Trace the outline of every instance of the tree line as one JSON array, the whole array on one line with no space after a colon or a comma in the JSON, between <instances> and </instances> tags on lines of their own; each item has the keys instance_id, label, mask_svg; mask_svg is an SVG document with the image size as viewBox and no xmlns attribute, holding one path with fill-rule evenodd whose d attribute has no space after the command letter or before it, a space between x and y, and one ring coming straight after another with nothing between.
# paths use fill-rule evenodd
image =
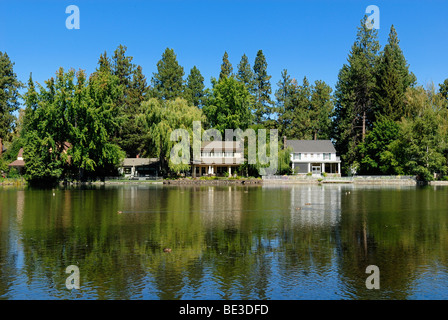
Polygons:
<instances>
[{"instance_id":1,"label":"tree line","mask_svg":"<svg viewBox=\"0 0 448 320\"><path fill-rule=\"evenodd\" d=\"M64 179L86 180L116 174L117 167L124 157L159 157L163 175L189 170L189 166L177 166L170 163L169 154L174 142L170 141L170 133L177 128L192 130L192 121L201 121L204 129L215 128L224 133L224 129L278 129L280 138L285 136L289 139L332 139L341 158L343 174L383 174L416 175L424 181L447 175L448 135L448 79L437 88L433 85L426 87L419 86L400 47L396 29L391 25L388 41L381 50L377 30L368 28L363 17L345 64L341 67L334 90L321 79L311 84L306 76L299 82L284 69L273 93L266 57L262 50L258 51L252 66L245 53L234 70L227 51L223 54L220 73L211 78L211 86L207 89L200 71L195 65L186 76L173 49L166 48L149 81L144 74L141 66L134 63L125 46L119 45L109 58L107 51L100 55L95 71L90 76L83 71L59 69L53 77L41 84L34 82L31 74L26 86L19 81L13 69L13 64L6 53L0 53L0 137L9 148L0 160L0 169L6 171L8 161L14 160L19 150L23 146L27 180L42 183ZM280 174L291 173L286 150L281 150ZM240 169L247 174L252 173L256 167L245 165ZM21 88L27 88L23 95L18 94ZM20 97L24 105L20 109Z\"/></svg>"}]
</instances>

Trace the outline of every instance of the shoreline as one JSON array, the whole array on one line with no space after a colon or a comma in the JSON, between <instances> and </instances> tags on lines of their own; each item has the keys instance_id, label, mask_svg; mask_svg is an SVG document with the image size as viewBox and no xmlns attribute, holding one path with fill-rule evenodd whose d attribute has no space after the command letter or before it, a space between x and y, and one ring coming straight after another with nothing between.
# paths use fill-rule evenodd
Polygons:
<instances>
[{"instance_id":1,"label":"shoreline","mask_svg":"<svg viewBox=\"0 0 448 320\"><path fill-rule=\"evenodd\" d=\"M322 178L298 178L291 176L286 176L273 179L242 178L238 179L212 179L208 180L192 179L186 179L184 178L171 180L167 179L161 180L114 180L83 182L74 182L66 184L72 186L95 185L174 185L262 185L321 185L328 184L363 185L382 185L413 186L427 185L430 186L448 186L448 181L429 181L425 183L420 182L413 178L383 178L355 177L351 178L345 177L328 179ZM0 181L0 186L24 186L28 185L25 180L11 181ZM65 184L61 181L58 185L62 186Z\"/></svg>"}]
</instances>

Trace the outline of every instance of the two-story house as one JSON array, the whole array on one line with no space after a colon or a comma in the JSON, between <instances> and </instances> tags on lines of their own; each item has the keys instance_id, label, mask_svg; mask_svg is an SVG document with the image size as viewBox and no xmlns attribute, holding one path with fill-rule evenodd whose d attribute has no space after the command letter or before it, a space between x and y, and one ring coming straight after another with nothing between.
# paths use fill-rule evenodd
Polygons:
<instances>
[{"instance_id":1,"label":"two-story house","mask_svg":"<svg viewBox=\"0 0 448 320\"><path fill-rule=\"evenodd\" d=\"M200 159L192 161L192 177L211 176L223 176L228 174L230 176L235 173L235 169L244 162L243 149L239 141L204 141L201 145L201 150Z\"/></svg>"},{"instance_id":2,"label":"two-story house","mask_svg":"<svg viewBox=\"0 0 448 320\"><path fill-rule=\"evenodd\" d=\"M341 165L340 157L336 156L336 151L331 140L286 140L285 143L286 147L291 147L292 149L291 157L292 169L295 174L306 174L311 173L314 175L320 175L325 172L326 173L341 175L340 163Z\"/></svg>"}]
</instances>

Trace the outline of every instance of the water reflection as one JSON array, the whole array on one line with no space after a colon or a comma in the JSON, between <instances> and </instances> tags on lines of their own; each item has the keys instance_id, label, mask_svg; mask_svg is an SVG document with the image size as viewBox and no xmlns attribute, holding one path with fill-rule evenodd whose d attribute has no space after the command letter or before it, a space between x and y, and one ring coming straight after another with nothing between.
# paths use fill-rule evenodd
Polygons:
<instances>
[{"instance_id":1,"label":"water reflection","mask_svg":"<svg viewBox=\"0 0 448 320\"><path fill-rule=\"evenodd\" d=\"M310 186L303 185L283 186L158 186L129 185L120 186L42 190L8 188L0 190L0 298L13 299L227 299L447 299L447 274L448 220L447 215L448 197L446 188L380 187L366 187L338 185ZM65 267L77 264L81 273L81 290L70 291L65 288ZM372 263L381 269L381 290L365 289L365 268ZM172 248L172 253L163 253L165 247Z\"/></svg>"}]
</instances>

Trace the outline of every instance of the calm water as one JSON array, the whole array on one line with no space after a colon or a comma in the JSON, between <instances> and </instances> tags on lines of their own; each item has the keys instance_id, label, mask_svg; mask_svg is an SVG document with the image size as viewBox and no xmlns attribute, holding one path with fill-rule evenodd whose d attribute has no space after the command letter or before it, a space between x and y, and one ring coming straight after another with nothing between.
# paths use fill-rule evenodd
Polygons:
<instances>
[{"instance_id":1,"label":"calm water","mask_svg":"<svg viewBox=\"0 0 448 320\"><path fill-rule=\"evenodd\" d=\"M320 186L169 187L160 185L124 185L50 190L0 188L0 299L448 299L448 187L362 187L346 185ZM64 284L68 275L64 272L68 265L77 265L80 271L80 290L68 290ZM365 285L367 265L377 265L380 270L380 290L368 290ZM172 248L172 253L162 252L165 247Z\"/></svg>"}]
</instances>

